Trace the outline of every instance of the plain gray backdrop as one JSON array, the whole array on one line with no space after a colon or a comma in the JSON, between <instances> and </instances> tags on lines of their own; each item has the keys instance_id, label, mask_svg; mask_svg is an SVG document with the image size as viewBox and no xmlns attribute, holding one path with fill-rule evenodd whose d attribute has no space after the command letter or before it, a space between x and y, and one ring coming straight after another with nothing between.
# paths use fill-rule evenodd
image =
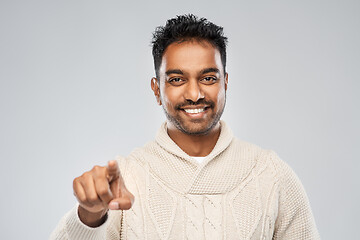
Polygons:
<instances>
[{"instance_id":1,"label":"plain gray backdrop","mask_svg":"<svg viewBox=\"0 0 360 240\"><path fill-rule=\"evenodd\" d=\"M0 101L1 186L0 215L1 239L47 239L61 217L77 203L72 190L72 180L96 164L103 165L118 154L126 156L134 149L153 139L157 130L165 118L161 108L157 104L150 88L150 79L154 74L150 43L153 29L178 14L193 13L205 17L224 28L229 39L228 58L229 87L227 94L227 104L223 117L238 138L275 151L296 171L306 189L322 239L354 239L358 238L359 212L359 135L360 16L360 1L333 1L187 1L34 1L0 1Z\"/></svg>"}]
</instances>

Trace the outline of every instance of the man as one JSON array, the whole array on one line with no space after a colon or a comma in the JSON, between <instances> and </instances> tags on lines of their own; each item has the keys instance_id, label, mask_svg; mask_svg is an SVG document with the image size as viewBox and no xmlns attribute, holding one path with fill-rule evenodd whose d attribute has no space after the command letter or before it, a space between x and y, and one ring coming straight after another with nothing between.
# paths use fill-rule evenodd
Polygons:
<instances>
[{"instance_id":1,"label":"man","mask_svg":"<svg viewBox=\"0 0 360 240\"><path fill-rule=\"evenodd\" d=\"M109 162L105 167L97 166L74 180L73 190L79 204L63 218L52 235L52 239L301 239L319 239L315 224L306 195L300 182L291 169L272 152L234 138L227 124L220 120L225 105L228 76L226 72L226 46L227 38L223 36L222 28L204 19L199 19L192 15L183 15L167 21L165 26L156 29L153 39L153 52L156 75L150 82L158 104L163 107L167 120L161 127L154 141L134 151L128 157Z\"/></svg>"}]
</instances>

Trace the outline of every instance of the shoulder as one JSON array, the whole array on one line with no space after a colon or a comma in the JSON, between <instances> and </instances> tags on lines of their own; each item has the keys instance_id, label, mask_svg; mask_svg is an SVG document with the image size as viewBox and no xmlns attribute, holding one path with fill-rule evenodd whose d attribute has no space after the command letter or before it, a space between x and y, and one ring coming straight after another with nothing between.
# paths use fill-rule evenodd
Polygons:
<instances>
[{"instance_id":1,"label":"shoulder","mask_svg":"<svg viewBox=\"0 0 360 240\"><path fill-rule=\"evenodd\" d=\"M256 165L261 166L265 166L271 168L280 180L285 179L289 177L297 177L295 173L287 163L279 157L279 156L274 150L268 149L263 148L255 144L244 141L234 138L233 143L231 144L233 148L237 149L241 153L245 153L251 157Z\"/></svg>"},{"instance_id":2,"label":"shoulder","mask_svg":"<svg viewBox=\"0 0 360 240\"><path fill-rule=\"evenodd\" d=\"M269 163L273 168L276 173L277 177L279 180L283 189L293 189L293 191L303 191L303 188L300 180L297 175L291 167L284 161L273 151L269 151L268 158Z\"/></svg>"},{"instance_id":3,"label":"shoulder","mask_svg":"<svg viewBox=\"0 0 360 240\"><path fill-rule=\"evenodd\" d=\"M277 156L277 154L272 150L266 149L252 143L238 139L238 138L234 137L232 141L227 150L231 154L240 157L234 157L242 162L246 162L254 167L254 169L258 169L257 171L262 171L259 169L269 168L273 171L277 171L275 166L274 161L281 161Z\"/></svg>"},{"instance_id":4,"label":"shoulder","mask_svg":"<svg viewBox=\"0 0 360 240\"><path fill-rule=\"evenodd\" d=\"M263 175L265 172L274 179L272 181L277 182L285 187L291 185L297 186L301 185L300 181L296 174L292 169L285 161L280 158L276 152L270 149L266 149L259 146L255 144L238 139L234 137L233 140L229 146L228 151L237 156L241 156L240 161L249 163L247 164L253 166L252 170L255 175Z\"/></svg>"}]
</instances>

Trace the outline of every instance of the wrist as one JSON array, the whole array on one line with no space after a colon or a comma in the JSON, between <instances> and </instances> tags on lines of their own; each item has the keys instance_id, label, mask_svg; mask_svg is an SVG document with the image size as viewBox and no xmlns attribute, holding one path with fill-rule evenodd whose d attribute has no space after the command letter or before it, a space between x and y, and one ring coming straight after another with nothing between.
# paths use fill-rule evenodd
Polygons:
<instances>
[{"instance_id":1,"label":"wrist","mask_svg":"<svg viewBox=\"0 0 360 240\"><path fill-rule=\"evenodd\" d=\"M104 209L103 211L97 212L96 213L90 212L85 209L80 205L79 204L78 211L78 215L81 222L90 227L95 228L100 226L106 221L107 217L107 213L108 209Z\"/></svg>"}]
</instances>

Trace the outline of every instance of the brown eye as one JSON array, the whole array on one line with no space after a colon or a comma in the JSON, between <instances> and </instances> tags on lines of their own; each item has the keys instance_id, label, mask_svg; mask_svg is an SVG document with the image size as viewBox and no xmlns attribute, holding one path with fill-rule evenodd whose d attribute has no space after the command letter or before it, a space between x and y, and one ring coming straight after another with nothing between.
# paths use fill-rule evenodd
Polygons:
<instances>
[{"instance_id":1,"label":"brown eye","mask_svg":"<svg viewBox=\"0 0 360 240\"><path fill-rule=\"evenodd\" d=\"M174 78L170 78L168 81L169 83L176 86L180 86L181 85L185 82L182 78L178 77L172 77Z\"/></svg>"},{"instance_id":2,"label":"brown eye","mask_svg":"<svg viewBox=\"0 0 360 240\"><path fill-rule=\"evenodd\" d=\"M207 84L211 84L216 82L217 80L217 78L215 77L204 77L202 81Z\"/></svg>"},{"instance_id":3,"label":"brown eye","mask_svg":"<svg viewBox=\"0 0 360 240\"><path fill-rule=\"evenodd\" d=\"M181 78L173 78L168 81L170 82L180 82L181 80Z\"/></svg>"}]
</instances>

